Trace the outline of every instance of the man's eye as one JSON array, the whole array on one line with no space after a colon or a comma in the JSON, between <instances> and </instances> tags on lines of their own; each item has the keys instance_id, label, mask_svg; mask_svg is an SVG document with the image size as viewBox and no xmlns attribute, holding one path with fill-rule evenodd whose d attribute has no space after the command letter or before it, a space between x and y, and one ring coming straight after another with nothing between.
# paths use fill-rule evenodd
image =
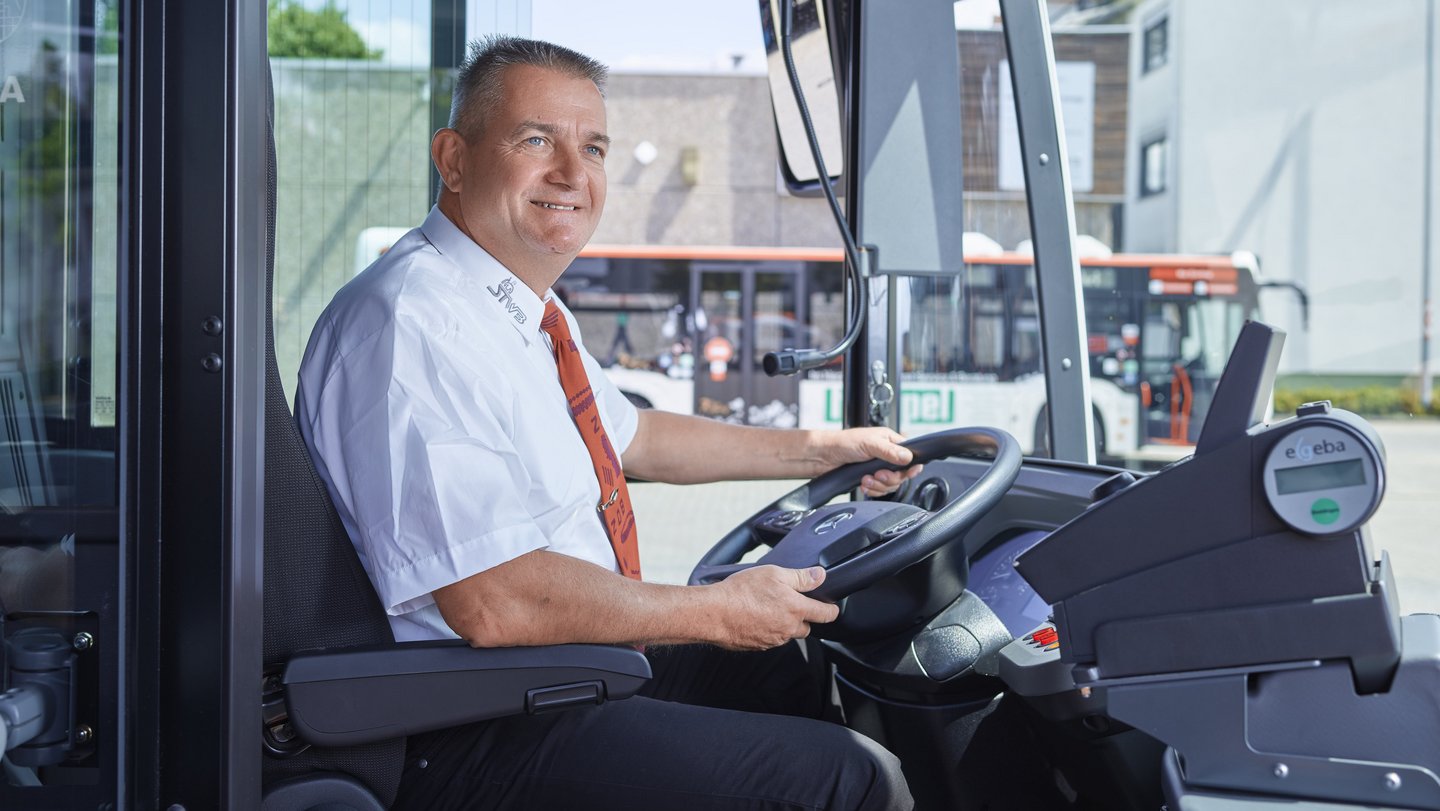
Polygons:
<instances>
[{"instance_id":1,"label":"man's eye","mask_svg":"<svg viewBox=\"0 0 1440 811\"><path fill-rule=\"evenodd\" d=\"M588 153L595 156L603 158L605 154L604 149L598 146L591 145L586 148Z\"/></svg>"},{"instance_id":2,"label":"man's eye","mask_svg":"<svg viewBox=\"0 0 1440 811\"><path fill-rule=\"evenodd\" d=\"M526 139L526 143L536 146L543 146L546 140L540 136L532 136Z\"/></svg>"}]
</instances>

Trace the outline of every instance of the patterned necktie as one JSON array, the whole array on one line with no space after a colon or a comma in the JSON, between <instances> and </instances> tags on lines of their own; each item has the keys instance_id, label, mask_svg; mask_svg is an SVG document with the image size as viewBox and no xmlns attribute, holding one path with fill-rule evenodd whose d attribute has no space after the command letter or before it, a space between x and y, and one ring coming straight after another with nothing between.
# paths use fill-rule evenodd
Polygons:
<instances>
[{"instance_id":1,"label":"patterned necktie","mask_svg":"<svg viewBox=\"0 0 1440 811\"><path fill-rule=\"evenodd\" d=\"M567 398L572 417L590 455L601 490L601 500L597 508L613 549L621 573L635 580L641 579L635 521L621 463L606 434L579 350L571 335L568 323L553 300L548 300L540 326L550 337L562 387Z\"/></svg>"}]
</instances>

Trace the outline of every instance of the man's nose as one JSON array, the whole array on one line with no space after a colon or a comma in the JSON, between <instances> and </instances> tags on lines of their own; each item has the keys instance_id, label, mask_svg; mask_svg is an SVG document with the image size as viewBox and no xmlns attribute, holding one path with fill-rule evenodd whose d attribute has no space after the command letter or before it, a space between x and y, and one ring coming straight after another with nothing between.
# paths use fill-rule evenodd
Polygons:
<instances>
[{"instance_id":1,"label":"man's nose","mask_svg":"<svg viewBox=\"0 0 1440 811\"><path fill-rule=\"evenodd\" d=\"M580 155L571 150L557 150L548 177L551 182L574 189L582 188L588 184L589 176L586 168Z\"/></svg>"}]
</instances>

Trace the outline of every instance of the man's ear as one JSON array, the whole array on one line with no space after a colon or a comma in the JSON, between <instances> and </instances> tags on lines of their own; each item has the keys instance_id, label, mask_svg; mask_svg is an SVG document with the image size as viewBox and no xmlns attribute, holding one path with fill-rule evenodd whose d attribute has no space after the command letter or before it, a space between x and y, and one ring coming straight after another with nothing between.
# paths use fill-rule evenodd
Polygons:
<instances>
[{"instance_id":1,"label":"man's ear","mask_svg":"<svg viewBox=\"0 0 1440 811\"><path fill-rule=\"evenodd\" d=\"M456 130L447 127L437 131L432 139L431 150L432 160L444 187L451 192L459 192L463 180L462 171L463 156L466 146L463 138Z\"/></svg>"}]
</instances>

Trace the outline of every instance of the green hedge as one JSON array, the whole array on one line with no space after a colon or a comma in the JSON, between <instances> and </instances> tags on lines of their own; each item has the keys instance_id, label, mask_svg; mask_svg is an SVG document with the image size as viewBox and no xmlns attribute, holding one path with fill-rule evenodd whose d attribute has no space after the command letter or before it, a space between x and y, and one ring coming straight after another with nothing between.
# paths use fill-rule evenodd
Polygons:
<instances>
[{"instance_id":1,"label":"green hedge","mask_svg":"<svg viewBox=\"0 0 1440 811\"><path fill-rule=\"evenodd\" d=\"M1368 417L1397 416L1440 416L1440 388L1432 398L1432 405L1428 412L1421 409L1418 393L1414 387L1370 385L1350 388L1326 387L1315 386L1289 389L1276 387L1275 396L1275 409L1277 416L1293 413L1296 407L1304 403L1322 400L1330 400L1334 406Z\"/></svg>"}]
</instances>

